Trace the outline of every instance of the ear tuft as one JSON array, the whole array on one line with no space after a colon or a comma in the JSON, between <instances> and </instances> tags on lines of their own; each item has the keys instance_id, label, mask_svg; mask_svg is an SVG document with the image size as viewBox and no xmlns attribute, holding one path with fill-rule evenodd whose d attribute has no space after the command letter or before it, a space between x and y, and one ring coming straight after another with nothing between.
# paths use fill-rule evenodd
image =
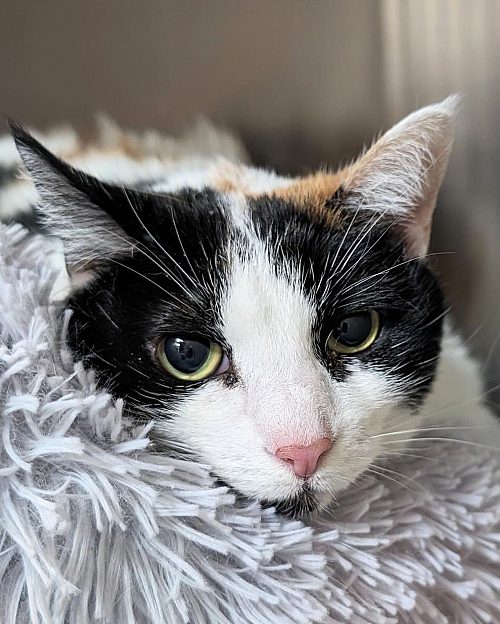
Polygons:
<instances>
[{"instance_id":1,"label":"ear tuft","mask_svg":"<svg viewBox=\"0 0 500 624\"><path fill-rule=\"evenodd\" d=\"M409 255L425 255L428 245L433 213L438 193L447 165L453 141L455 119L461 100L459 95L452 95L441 102L425 107L409 115L382 136L345 172L345 188L353 193L358 207L395 216L404 226Z\"/></svg>"},{"instance_id":2,"label":"ear tuft","mask_svg":"<svg viewBox=\"0 0 500 624\"><path fill-rule=\"evenodd\" d=\"M81 271L86 271L104 261L117 256L130 255L135 243L98 203L99 190L102 186L98 180L75 169L52 153L19 124L9 120L11 131L24 166L37 191L39 200L37 207L43 224L49 233L61 239L63 243L68 270L72 278Z\"/></svg>"}]
</instances>

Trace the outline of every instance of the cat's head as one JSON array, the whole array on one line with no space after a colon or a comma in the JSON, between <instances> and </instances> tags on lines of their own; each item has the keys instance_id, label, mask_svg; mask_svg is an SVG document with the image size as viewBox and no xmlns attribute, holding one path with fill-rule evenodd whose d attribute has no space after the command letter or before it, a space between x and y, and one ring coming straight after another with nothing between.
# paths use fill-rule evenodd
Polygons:
<instances>
[{"instance_id":1,"label":"cat's head","mask_svg":"<svg viewBox=\"0 0 500 624\"><path fill-rule=\"evenodd\" d=\"M418 413L431 389L439 355L444 307L441 292L425 260L436 198L449 155L456 99L451 98L412 114L380 138L356 162L335 174L320 173L300 179L285 179L249 168L215 165L206 179L181 189L145 191L102 183L59 160L18 127L13 131L26 168L39 191L39 208L48 227L64 243L68 269L75 287L68 304L74 309L71 344L116 394L124 397L135 418L155 420L157 434L176 450L184 449L212 467L217 477L242 493L296 514L323 505L365 471L382 452L381 434Z\"/></svg>"}]
</instances>

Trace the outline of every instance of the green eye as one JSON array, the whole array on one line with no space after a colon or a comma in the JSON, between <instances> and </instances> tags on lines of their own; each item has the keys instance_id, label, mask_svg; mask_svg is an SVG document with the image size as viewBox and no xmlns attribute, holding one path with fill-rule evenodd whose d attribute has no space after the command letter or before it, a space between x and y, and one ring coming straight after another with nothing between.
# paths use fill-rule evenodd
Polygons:
<instances>
[{"instance_id":1,"label":"green eye","mask_svg":"<svg viewBox=\"0 0 500 624\"><path fill-rule=\"evenodd\" d=\"M380 325L380 318L378 312L371 309L369 310L356 312L345 316L339 319L335 327L330 334L327 341L327 349L341 354L353 354L365 350L371 346L378 336Z\"/></svg>"},{"instance_id":2,"label":"green eye","mask_svg":"<svg viewBox=\"0 0 500 624\"><path fill-rule=\"evenodd\" d=\"M220 345L202 337L182 336L167 336L161 340L156 351L157 358L164 370L174 378L185 381L199 381L227 370L229 363Z\"/></svg>"}]
</instances>

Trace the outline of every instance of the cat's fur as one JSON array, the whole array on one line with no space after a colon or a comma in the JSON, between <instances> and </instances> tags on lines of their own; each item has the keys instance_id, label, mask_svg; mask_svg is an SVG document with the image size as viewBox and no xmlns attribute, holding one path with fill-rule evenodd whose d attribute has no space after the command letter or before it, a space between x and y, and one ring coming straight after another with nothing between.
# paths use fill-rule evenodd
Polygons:
<instances>
[{"instance_id":1,"label":"cat's fur","mask_svg":"<svg viewBox=\"0 0 500 624\"><path fill-rule=\"evenodd\" d=\"M411 114L383 136L353 164L334 174L321 172L301 179L281 177L220 156L143 160L124 142L121 174L111 183L102 181L114 158L105 154L76 154L67 161L94 174L95 178L63 163L17 126L13 132L26 169L38 192L38 208L48 229L62 239L72 286L68 303L73 310L71 347L98 371L102 383L124 398L137 418L154 419L161 448L189 453L212 466L219 478L243 494L294 513L322 507L379 460L404 449L421 428L433 439L451 432L452 437L496 442L500 429L482 402L479 374L446 318L446 305L426 256L433 210L451 147L456 97ZM198 333L223 345L231 364L225 374L190 384L176 382L161 369L154 354L159 338L168 333ZM370 349L355 355L333 357L324 348L336 314L368 308L379 309L383 325L379 336ZM316 473L304 481L273 455L277 448L293 444L306 445L326 435L335 441Z\"/></svg>"}]
</instances>

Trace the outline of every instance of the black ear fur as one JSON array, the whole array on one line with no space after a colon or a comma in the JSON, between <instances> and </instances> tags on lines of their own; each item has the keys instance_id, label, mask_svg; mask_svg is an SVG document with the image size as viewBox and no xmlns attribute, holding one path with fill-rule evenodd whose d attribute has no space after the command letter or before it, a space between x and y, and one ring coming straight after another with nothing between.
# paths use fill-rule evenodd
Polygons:
<instances>
[{"instance_id":1,"label":"black ear fur","mask_svg":"<svg viewBox=\"0 0 500 624\"><path fill-rule=\"evenodd\" d=\"M38 192L39 199L37 208L42 222L50 233L62 239L70 273L77 271L90 264L94 265L111 257L131 255L135 245L147 236L143 220L146 216L147 195L134 190L129 190L104 182L73 167L53 154L19 124L11 121L10 125L13 137L24 165Z\"/></svg>"},{"instance_id":2,"label":"black ear fur","mask_svg":"<svg viewBox=\"0 0 500 624\"><path fill-rule=\"evenodd\" d=\"M44 182L36 173L41 173L40 169L45 165L46 175L49 169L51 174L60 177L59 192L64 193L64 181L73 189L85 195L95 209L99 208L103 210L131 236L135 236L139 229L138 224L139 220L135 213L139 216L143 209L145 194L131 189L127 191L122 187L101 181L95 177L73 167L55 155L29 133L18 123L9 121L13 137L24 164L38 189L43 188Z\"/></svg>"}]
</instances>

